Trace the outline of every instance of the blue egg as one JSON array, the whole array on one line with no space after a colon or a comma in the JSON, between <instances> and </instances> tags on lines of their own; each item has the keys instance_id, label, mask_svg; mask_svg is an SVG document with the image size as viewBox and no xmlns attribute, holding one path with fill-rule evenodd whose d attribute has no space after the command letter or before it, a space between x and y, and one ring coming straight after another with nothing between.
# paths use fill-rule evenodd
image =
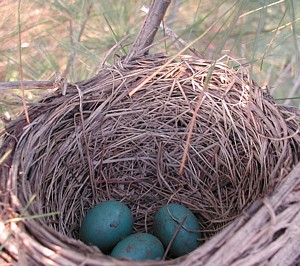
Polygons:
<instances>
[{"instance_id":1,"label":"blue egg","mask_svg":"<svg viewBox=\"0 0 300 266\"><path fill-rule=\"evenodd\" d=\"M97 246L102 252L106 253L110 252L113 247L121 240L127 236L131 234L133 227L133 221L132 214L129 208L124 204L114 200L103 202L89 210L83 220L81 226L80 230L79 237L84 243Z\"/></svg>"},{"instance_id":2,"label":"blue egg","mask_svg":"<svg viewBox=\"0 0 300 266\"><path fill-rule=\"evenodd\" d=\"M154 234L160 239L166 249L170 243L171 239L175 236L174 240L172 242L169 250L172 256L177 257L184 255L192 251L197 248L200 244L200 240L201 236L200 229L201 229L195 216L190 210L183 206L179 204L172 203L164 206L157 212L154 218Z\"/></svg>"},{"instance_id":3,"label":"blue egg","mask_svg":"<svg viewBox=\"0 0 300 266\"><path fill-rule=\"evenodd\" d=\"M159 239L154 236L150 234L144 233L137 233L129 236L124 239L118 243L112 251L111 256L120 259L124 259L137 261L150 260L159 260L163 258L164 252L164 248L162 244Z\"/></svg>"}]
</instances>

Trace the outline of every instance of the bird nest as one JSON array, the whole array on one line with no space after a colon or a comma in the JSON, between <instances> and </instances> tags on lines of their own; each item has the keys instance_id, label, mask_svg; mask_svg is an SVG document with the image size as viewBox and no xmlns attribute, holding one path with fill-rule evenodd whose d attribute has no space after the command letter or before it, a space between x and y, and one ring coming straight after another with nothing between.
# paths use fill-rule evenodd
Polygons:
<instances>
[{"instance_id":1,"label":"bird nest","mask_svg":"<svg viewBox=\"0 0 300 266\"><path fill-rule=\"evenodd\" d=\"M189 208L196 216L203 230L203 245L192 253L174 260L140 263L136 265L184 263L190 265L205 263L209 265L255 265L272 259L277 262L284 258L293 262L299 257L299 252L287 255L288 251L299 246L299 236L296 240L292 235L299 235L299 228L291 234L291 227L299 225L299 163L300 153L299 116L285 108L276 106L272 98L248 77L247 70L228 57L214 62L183 56L172 58L157 54L136 58L126 63L120 59L113 66L104 68L92 79L68 85L65 92L59 89L31 105L28 111L31 123L27 124L24 114L7 125L0 154L2 159L1 174L1 227L2 259L7 262L19 260L21 264L68 265L124 265L129 262L118 261L100 252L97 248L83 244L78 238L80 224L88 209L100 202L111 199L115 199L126 203L133 212L135 232L152 232L154 213L163 205L170 202L180 203Z\"/></svg>"}]
</instances>

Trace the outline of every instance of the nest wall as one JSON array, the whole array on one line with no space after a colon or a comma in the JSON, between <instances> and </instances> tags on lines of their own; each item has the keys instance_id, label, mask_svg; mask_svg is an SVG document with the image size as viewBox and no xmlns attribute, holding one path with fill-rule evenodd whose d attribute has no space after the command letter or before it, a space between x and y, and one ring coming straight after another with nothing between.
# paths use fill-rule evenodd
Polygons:
<instances>
[{"instance_id":1,"label":"nest wall","mask_svg":"<svg viewBox=\"0 0 300 266\"><path fill-rule=\"evenodd\" d=\"M283 108L278 108L269 94L261 89L249 76L243 66L229 67L237 62L224 58L216 62L201 60L187 56L181 56L166 64L169 58L161 55L152 55L134 59L127 64L119 60L112 67L102 69L98 76L86 81L69 84L65 96L59 90L31 105L29 110L31 123L26 125L24 114L7 126L1 154L14 145L14 153L1 168L4 190L9 196L4 200L17 212L22 212L29 201L28 215L45 215L37 219L23 221L27 233L48 248L64 254L63 249L81 251L83 257L94 262L101 259L103 263L117 263L94 248L77 241L80 224L87 210L99 202L110 199L117 199L127 204L133 212L136 232L151 232L154 213L164 204L171 202L182 203L196 215L203 229L203 243L235 219L252 203L273 191L285 178L299 161L300 155L299 117ZM130 92L154 72L155 76L130 97ZM79 263L81 257L63 255L67 262ZM178 173L187 144L188 151L182 174ZM170 262L175 264L186 260L190 256ZM33 261L38 262L38 256L31 255ZM192 135L188 141L189 129ZM201 101L199 110L196 105Z\"/></svg>"}]
</instances>

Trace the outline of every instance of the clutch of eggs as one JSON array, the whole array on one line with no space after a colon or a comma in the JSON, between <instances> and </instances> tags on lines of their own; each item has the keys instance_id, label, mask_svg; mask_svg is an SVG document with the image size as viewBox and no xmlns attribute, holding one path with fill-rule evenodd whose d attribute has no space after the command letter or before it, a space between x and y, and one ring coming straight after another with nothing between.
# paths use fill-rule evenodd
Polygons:
<instances>
[{"instance_id":1,"label":"clutch of eggs","mask_svg":"<svg viewBox=\"0 0 300 266\"><path fill-rule=\"evenodd\" d=\"M95 206L87 212L82 222L80 230L79 237L85 244L97 246L103 253L108 254L115 258L129 260L159 260L163 258L166 248L171 257L178 257L189 253L199 246L201 237L200 228L196 217L191 211L182 205L173 203L165 205L159 209L154 218L154 235L146 233L139 233L131 234L133 229L133 218L130 209L123 203L114 200L110 200L101 203Z\"/></svg>"}]
</instances>

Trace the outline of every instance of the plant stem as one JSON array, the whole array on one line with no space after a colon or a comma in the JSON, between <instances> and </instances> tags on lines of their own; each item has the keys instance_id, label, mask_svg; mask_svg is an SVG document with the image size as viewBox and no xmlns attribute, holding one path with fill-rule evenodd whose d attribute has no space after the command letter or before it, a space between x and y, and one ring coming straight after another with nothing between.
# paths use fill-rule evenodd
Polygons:
<instances>
[{"instance_id":1,"label":"plant stem","mask_svg":"<svg viewBox=\"0 0 300 266\"><path fill-rule=\"evenodd\" d=\"M18 9L17 13L18 17L18 41L19 59L19 68L20 82L22 94L22 99L24 111L27 123L30 123L30 120L27 108L25 97L25 93L23 85L23 77L22 58L22 51L21 32L21 21L20 14L21 4L21 0L19 0L18 3Z\"/></svg>"},{"instance_id":2,"label":"plant stem","mask_svg":"<svg viewBox=\"0 0 300 266\"><path fill-rule=\"evenodd\" d=\"M172 0L152 0L150 8L142 27L133 45L131 50L125 58L125 62L129 61L134 57L139 55L143 50L146 55L149 51L148 49L144 49L148 47L153 43L154 38L162 20L171 1Z\"/></svg>"},{"instance_id":3,"label":"plant stem","mask_svg":"<svg viewBox=\"0 0 300 266\"><path fill-rule=\"evenodd\" d=\"M54 81L23 81L21 82L0 82L0 89L18 89L21 87L21 83L22 85L23 90L30 89L49 89L53 88L53 85Z\"/></svg>"}]
</instances>

